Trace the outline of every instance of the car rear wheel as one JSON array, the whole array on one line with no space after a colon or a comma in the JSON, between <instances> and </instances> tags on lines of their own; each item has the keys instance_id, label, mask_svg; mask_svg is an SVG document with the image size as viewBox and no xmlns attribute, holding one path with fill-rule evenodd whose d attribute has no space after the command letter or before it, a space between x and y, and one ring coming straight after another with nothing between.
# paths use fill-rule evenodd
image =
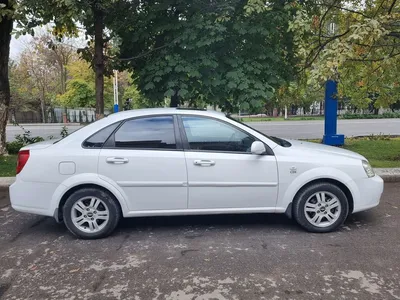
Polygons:
<instances>
[{"instance_id":1,"label":"car rear wheel","mask_svg":"<svg viewBox=\"0 0 400 300\"><path fill-rule=\"evenodd\" d=\"M121 217L121 211L115 199L108 193L102 190L93 188L83 188L70 195L63 208L63 216L64 222L69 231L78 237L84 239L92 239L103 238L111 234L117 225Z\"/></svg>"},{"instance_id":2,"label":"car rear wheel","mask_svg":"<svg viewBox=\"0 0 400 300\"><path fill-rule=\"evenodd\" d=\"M340 226L341 226L347 217L349 210L348 200L344 192L336 185L329 183L316 183L301 190L294 200L293 213L296 220L302 227L311 232L330 232L335 230Z\"/></svg>"}]
</instances>

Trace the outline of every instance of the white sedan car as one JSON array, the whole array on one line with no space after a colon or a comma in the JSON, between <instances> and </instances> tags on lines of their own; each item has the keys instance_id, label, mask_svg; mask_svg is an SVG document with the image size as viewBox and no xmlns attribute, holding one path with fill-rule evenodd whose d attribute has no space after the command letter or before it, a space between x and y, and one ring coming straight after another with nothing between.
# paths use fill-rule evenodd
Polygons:
<instances>
[{"instance_id":1,"label":"white sedan car","mask_svg":"<svg viewBox=\"0 0 400 300\"><path fill-rule=\"evenodd\" d=\"M293 218L304 228L313 232L328 232L338 228L349 214L369 209L378 205L383 189L383 180L376 175L366 159L362 155L339 148L299 141L286 140L265 135L219 112L176 109L146 109L116 113L83 128L57 142L51 141L34 144L23 148L19 153L16 182L10 187L10 197L13 208L18 211L54 217L59 222L63 221L71 232L81 238L91 239L104 237L112 233L122 217L208 214L257 213L284 213Z\"/></svg>"}]
</instances>

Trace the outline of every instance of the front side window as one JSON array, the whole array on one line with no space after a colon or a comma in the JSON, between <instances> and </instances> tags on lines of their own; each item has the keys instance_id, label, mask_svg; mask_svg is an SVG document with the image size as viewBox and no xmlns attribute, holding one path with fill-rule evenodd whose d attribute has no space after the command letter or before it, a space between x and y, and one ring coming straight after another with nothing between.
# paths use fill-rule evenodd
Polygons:
<instances>
[{"instance_id":1,"label":"front side window","mask_svg":"<svg viewBox=\"0 0 400 300\"><path fill-rule=\"evenodd\" d=\"M213 151L236 152L245 152L250 153L252 144L255 140L253 137L231 125L230 124L209 118L189 116L184 116L182 119L184 127L189 144L190 150Z\"/></svg>"},{"instance_id":2,"label":"front side window","mask_svg":"<svg viewBox=\"0 0 400 300\"><path fill-rule=\"evenodd\" d=\"M176 143L174 131L173 116L157 116L155 117L150 117L134 119L126 121L118 130L115 134L115 148L152 149L176 149Z\"/></svg>"}]
</instances>

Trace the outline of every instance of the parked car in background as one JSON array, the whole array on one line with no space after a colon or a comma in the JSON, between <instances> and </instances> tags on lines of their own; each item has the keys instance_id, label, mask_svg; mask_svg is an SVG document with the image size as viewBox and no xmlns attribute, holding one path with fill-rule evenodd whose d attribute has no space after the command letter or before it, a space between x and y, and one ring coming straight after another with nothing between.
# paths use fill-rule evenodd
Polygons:
<instances>
[{"instance_id":1,"label":"parked car in background","mask_svg":"<svg viewBox=\"0 0 400 300\"><path fill-rule=\"evenodd\" d=\"M359 154L339 148L299 141L286 140L265 135L219 112L176 109L146 109L116 113L83 128L57 142L49 141L26 146L19 152L16 181L10 188L10 197L13 208L18 211L54 217L59 222L63 221L71 232L81 238L91 239L104 237L112 233L122 217L238 213L284 213L293 218L304 228L312 232L329 232L338 228L350 214L377 206L383 190L383 180L376 175L366 159Z\"/></svg>"}]
</instances>

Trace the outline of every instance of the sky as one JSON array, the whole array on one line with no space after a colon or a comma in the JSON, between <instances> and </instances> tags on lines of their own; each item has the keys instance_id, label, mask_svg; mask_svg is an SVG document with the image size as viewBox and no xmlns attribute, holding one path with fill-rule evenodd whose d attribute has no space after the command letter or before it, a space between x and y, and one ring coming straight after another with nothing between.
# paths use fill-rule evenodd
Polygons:
<instances>
[{"instance_id":1,"label":"sky","mask_svg":"<svg viewBox=\"0 0 400 300\"><path fill-rule=\"evenodd\" d=\"M32 36L28 35L22 36L20 36L17 40L14 35L13 35L11 39L10 50L10 58L14 60L17 60L20 54L23 50L29 43L32 39Z\"/></svg>"}]
</instances>

